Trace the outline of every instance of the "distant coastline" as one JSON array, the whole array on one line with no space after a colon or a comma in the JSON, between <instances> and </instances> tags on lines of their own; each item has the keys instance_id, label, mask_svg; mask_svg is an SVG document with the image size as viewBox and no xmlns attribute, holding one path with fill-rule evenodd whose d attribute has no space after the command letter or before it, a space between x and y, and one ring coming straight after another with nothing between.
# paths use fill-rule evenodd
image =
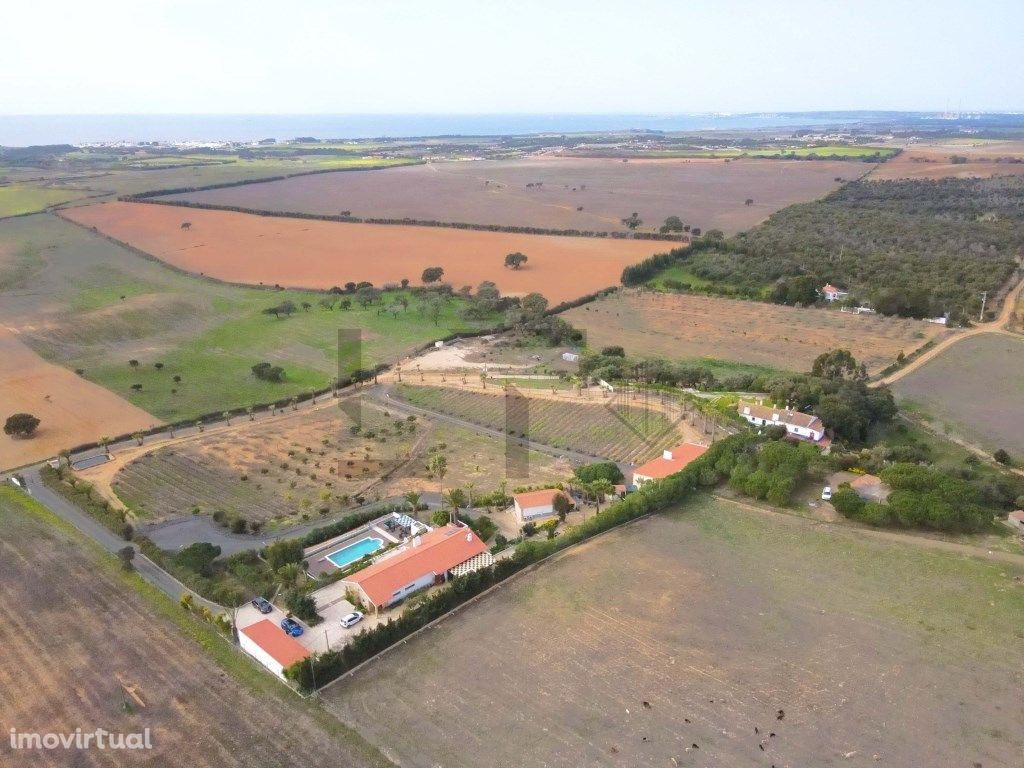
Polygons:
<instances>
[{"instance_id":1,"label":"distant coastline","mask_svg":"<svg viewBox=\"0 0 1024 768\"><path fill-rule=\"evenodd\" d=\"M933 126L940 120L988 125L1022 124L1022 116L987 113L954 116L916 112L850 111L731 114L472 114L198 115L0 115L0 146L22 146L44 144L136 143L150 141L165 143L204 142L247 142L270 138L288 140L303 136L327 139L390 138L596 132L634 130L673 131L750 131L758 129L918 123Z\"/></svg>"}]
</instances>

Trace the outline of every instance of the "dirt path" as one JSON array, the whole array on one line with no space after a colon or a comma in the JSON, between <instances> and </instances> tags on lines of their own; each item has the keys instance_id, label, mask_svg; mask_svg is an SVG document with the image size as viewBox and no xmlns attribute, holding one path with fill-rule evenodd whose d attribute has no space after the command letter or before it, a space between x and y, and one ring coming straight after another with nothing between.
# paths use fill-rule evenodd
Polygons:
<instances>
[{"instance_id":1,"label":"dirt path","mask_svg":"<svg viewBox=\"0 0 1024 768\"><path fill-rule=\"evenodd\" d=\"M852 532L870 538L935 550L981 558L1024 567L1024 555L989 549L961 542L949 541L911 533L863 527L843 522L830 522L805 517L792 512L763 506L731 498L714 492L713 496L732 505L761 514L785 518L798 523L822 527L827 530L841 530L845 532Z\"/></svg>"},{"instance_id":2,"label":"dirt path","mask_svg":"<svg viewBox=\"0 0 1024 768\"><path fill-rule=\"evenodd\" d=\"M1017 335L1008 328L1014 316L1024 288L1024 279L1023 277L1005 298L999 315L995 320L959 333L940 342L923 354L895 372L875 382L874 386L889 385L912 373L947 350L951 346L965 339L984 334L994 334Z\"/></svg>"}]
</instances>

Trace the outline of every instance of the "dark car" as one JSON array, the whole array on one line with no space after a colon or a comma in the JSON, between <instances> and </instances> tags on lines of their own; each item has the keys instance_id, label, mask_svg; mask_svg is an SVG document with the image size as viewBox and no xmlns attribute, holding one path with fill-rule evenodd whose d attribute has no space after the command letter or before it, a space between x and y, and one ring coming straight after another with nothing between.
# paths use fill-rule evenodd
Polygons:
<instances>
[{"instance_id":1,"label":"dark car","mask_svg":"<svg viewBox=\"0 0 1024 768\"><path fill-rule=\"evenodd\" d=\"M286 618L281 621L280 627L289 635L295 637L302 635L304 630L297 622L290 618Z\"/></svg>"},{"instance_id":2,"label":"dark car","mask_svg":"<svg viewBox=\"0 0 1024 768\"><path fill-rule=\"evenodd\" d=\"M256 597L251 602L252 606L259 610L263 614L269 614L273 609L271 603L262 597Z\"/></svg>"}]
</instances>

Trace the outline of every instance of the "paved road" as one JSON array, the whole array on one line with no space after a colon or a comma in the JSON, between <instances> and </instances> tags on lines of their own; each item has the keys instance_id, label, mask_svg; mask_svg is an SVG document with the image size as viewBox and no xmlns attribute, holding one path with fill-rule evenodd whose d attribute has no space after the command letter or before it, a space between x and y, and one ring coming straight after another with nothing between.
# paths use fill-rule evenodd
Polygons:
<instances>
[{"instance_id":1,"label":"paved road","mask_svg":"<svg viewBox=\"0 0 1024 768\"><path fill-rule=\"evenodd\" d=\"M351 514L403 503L403 497L391 497L348 509L335 515L256 535L248 534L234 534L215 522L206 514L168 521L154 525L137 527L138 532L148 537L163 550L175 551L196 542L208 542L220 547L223 555L231 555L243 551L261 548L274 541L302 536L317 528L325 527ZM441 508L441 498L438 492L422 492L421 501L430 509Z\"/></svg>"},{"instance_id":2,"label":"paved road","mask_svg":"<svg viewBox=\"0 0 1024 768\"><path fill-rule=\"evenodd\" d=\"M129 544L92 519L89 515L60 495L46 487L39 474L39 467L32 467L21 474L26 480L28 492L40 503L94 541L109 553L115 553ZM136 551L134 562L135 569L150 583L176 602L185 592L191 594L196 605L204 605L214 612L225 611L224 607L205 599L186 587L140 552L136 544L130 544Z\"/></svg>"}]
</instances>

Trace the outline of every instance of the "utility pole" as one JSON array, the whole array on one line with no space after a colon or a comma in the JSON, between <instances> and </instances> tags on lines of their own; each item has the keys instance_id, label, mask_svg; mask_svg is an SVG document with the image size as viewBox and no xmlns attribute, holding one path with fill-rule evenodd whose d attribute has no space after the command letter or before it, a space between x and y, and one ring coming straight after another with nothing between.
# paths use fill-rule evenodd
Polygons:
<instances>
[{"instance_id":1,"label":"utility pole","mask_svg":"<svg viewBox=\"0 0 1024 768\"><path fill-rule=\"evenodd\" d=\"M987 290L982 293L982 302L981 311L979 315L979 322L982 322L984 319L984 314L985 306L987 298Z\"/></svg>"}]
</instances>

